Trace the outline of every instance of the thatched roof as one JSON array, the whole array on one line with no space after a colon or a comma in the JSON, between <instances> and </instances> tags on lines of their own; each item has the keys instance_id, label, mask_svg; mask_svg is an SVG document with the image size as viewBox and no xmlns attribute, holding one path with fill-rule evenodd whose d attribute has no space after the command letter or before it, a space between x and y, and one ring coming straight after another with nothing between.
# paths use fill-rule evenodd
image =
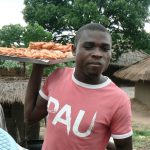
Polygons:
<instances>
[{"instance_id":1,"label":"thatched roof","mask_svg":"<svg viewBox=\"0 0 150 150\"><path fill-rule=\"evenodd\" d=\"M10 78L6 77L8 78L1 78L0 81L0 103L10 103L19 102L23 104L24 103L25 93L27 85L27 80L15 78Z\"/></svg>"},{"instance_id":2,"label":"thatched roof","mask_svg":"<svg viewBox=\"0 0 150 150\"><path fill-rule=\"evenodd\" d=\"M18 102L24 104L25 95L28 82L28 79L26 78L15 78L17 77L11 78L13 77L9 78L3 78L5 77L1 78L0 79L0 103L7 103L11 104L15 102Z\"/></svg>"},{"instance_id":3,"label":"thatched roof","mask_svg":"<svg viewBox=\"0 0 150 150\"><path fill-rule=\"evenodd\" d=\"M130 66L126 68L121 70L114 73L114 76L122 79L126 79L132 81L141 81L139 80L146 81L150 81L150 57L146 58L145 59Z\"/></svg>"},{"instance_id":4,"label":"thatched roof","mask_svg":"<svg viewBox=\"0 0 150 150\"><path fill-rule=\"evenodd\" d=\"M150 55L142 51L138 51L137 50L133 51L130 51L126 53L123 53L120 57L117 62L113 63L112 64L120 66L128 66L133 64L146 58L146 57L150 57L148 56Z\"/></svg>"}]
</instances>

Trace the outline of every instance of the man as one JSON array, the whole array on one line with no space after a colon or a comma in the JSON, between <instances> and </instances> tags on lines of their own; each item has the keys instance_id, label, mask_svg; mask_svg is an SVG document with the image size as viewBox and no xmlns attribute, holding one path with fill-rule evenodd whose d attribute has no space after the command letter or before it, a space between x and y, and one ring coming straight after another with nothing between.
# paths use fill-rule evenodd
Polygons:
<instances>
[{"instance_id":1,"label":"man","mask_svg":"<svg viewBox=\"0 0 150 150\"><path fill-rule=\"evenodd\" d=\"M45 136L42 150L104 150L106 147L111 135L114 139L116 150L132 150L132 140L131 117L131 112L130 101L127 95L119 88L107 77L102 75L102 74L107 68L110 62L111 56L111 43L112 45L111 37L106 28L99 24L95 23L91 23L84 26L79 29L76 35L72 53L76 56L76 65L74 69L70 68L56 69L47 79L40 90L40 86L43 69L43 65L34 65L28 86L25 101L25 121L28 123L33 123L47 116L47 123Z\"/></svg>"}]
</instances>

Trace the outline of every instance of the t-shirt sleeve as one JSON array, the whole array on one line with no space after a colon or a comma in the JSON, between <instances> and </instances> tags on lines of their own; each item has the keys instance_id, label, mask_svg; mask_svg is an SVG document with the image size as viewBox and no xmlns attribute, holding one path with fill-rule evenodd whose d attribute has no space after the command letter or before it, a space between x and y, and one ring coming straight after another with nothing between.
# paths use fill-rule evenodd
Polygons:
<instances>
[{"instance_id":1,"label":"t-shirt sleeve","mask_svg":"<svg viewBox=\"0 0 150 150\"><path fill-rule=\"evenodd\" d=\"M42 87L39 92L40 95L43 99L48 100L48 88L49 76L44 83Z\"/></svg>"},{"instance_id":2,"label":"t-shirt sleeve","mask_svg":"<svg viewBox=\"0 0 150 150\"><path fill-rule=\"evenodd\" d=\"M131 136L132 136L133 132L132 134L131 119L132 114L131 111L131 104L130 100L126 95L121 102L120 106L118 108L114 114L113 119L112 117L111 130L111 134L112 134L111 136L115 139L122 139L127 138Z\"/></svg>"}]
</instances>

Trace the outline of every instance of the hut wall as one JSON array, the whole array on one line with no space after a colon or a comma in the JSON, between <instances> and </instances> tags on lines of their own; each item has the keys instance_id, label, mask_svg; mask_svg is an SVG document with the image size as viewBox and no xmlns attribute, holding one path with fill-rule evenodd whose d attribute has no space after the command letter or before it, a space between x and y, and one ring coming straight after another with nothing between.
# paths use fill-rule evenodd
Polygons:
<instances>
[{"instance_id":1,"label":"hut wall","mask_svg":"<svg viewBox=\"0 0 150 150\"><path fill-rule=\"evenodd\" d=\"M141 102L141 103L146 104L149 108L150 106L150 82L145 82L147 81L143 82L137 82L135 85L135 98Z\"/></svg>"},{"instance_id":2,"label":"hut wall","mask_svg":"<svg viewBox=\"0 0 150 150\"><path fill-rule=\"evenodd\" d=\"M24 123L23 112L24 114L23 108L23 104L16 102L12 103L14 104L6 104L8 103L3 104L4 111L5 115L6 123L8 131L12 136L18 143L25 140L25 134Z\"/></svg>"},{"instance_id":3,"label":"hut wall","mask_svg":"<svg viewBox=\"0 0 150 150\"><path fill-rule=\"evenodd\" d=\"M26 126L24 123L24 105L20 103L16 102L12 103L14 104L6 104L8 103L3 104L2 103L6 121L7 129L10 134L20 145L25 146L27 140L28 141L36 139L39 139L40 123L40 122L34 124L30 126Z\"/></svg>"}]
</instances>

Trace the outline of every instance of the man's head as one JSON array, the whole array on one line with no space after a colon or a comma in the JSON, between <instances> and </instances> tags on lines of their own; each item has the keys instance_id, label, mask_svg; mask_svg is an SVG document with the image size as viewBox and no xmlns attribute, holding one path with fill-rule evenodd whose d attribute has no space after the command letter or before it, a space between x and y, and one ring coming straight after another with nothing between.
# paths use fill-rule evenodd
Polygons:
<instances>
[{"instance_id":1,"label":"man's head","mask_svg":"<svg viewBox=\"0 0 150 150\"><path fill-rule=\"evenodd\" d=\"M76 55L76 71L84 76L94 77L98 77L100 74L106 70L109 64L111 57L111 47L112 43L111 41L111 37L109 33L104 26L101 25L96 23L91 23L86 25L85 25L78 30L75 38L73 50L74 55Z\"/></svg>"},{"instance_id":2,"label":"man's head","mask_svg":"<svg viewBox=\"0 0 150 150\"><path fill-rule=\"evenodd\" d=\"M76 34L74 41L74 45L76 46L84 30L85 31L98 31L105 32L109 34L110 34L104 26L100 24L96 23L91 23L87 24L83 26L80 28L79 29Z\"/></svg>"}]
</instances>

